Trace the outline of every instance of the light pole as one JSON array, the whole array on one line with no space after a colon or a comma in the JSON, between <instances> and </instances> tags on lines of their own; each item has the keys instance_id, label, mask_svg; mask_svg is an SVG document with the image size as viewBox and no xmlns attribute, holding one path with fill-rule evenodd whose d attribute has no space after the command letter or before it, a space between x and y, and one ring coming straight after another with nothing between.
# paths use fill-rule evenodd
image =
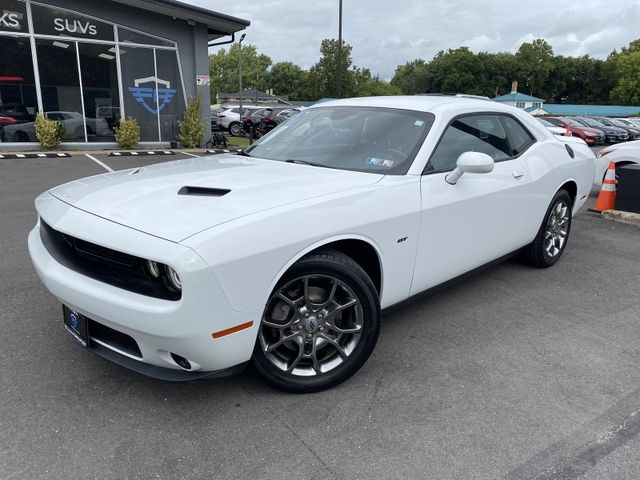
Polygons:
<instances>
[{"instance_id":1,"label":"light pole","mask_svg":"<svg viewBox=\"0 0 640 480\"><path fill-rule=\"evenodd\" d=\"M338 44L337 60L338 65L337 80L337 98L342 98L342 35L342 18L343 4L343 0L339 0L339 21Z\"/></svg>"},{"instance_id":2,"label":"light pole","mask_svg":"<svg viewBox=\"0 0 640 480\"><path fill-rule=\"evenodd\" d=\"M242 127L242 115L243 111L242 106L242 97L243 93L242 78L242 58L241 53L242 43L245 38L246 34L242 34L238 42L239 46L238 52L239 60L238 58L239 64L239 113L241 125Z\"/></svg>"}]
</instances>

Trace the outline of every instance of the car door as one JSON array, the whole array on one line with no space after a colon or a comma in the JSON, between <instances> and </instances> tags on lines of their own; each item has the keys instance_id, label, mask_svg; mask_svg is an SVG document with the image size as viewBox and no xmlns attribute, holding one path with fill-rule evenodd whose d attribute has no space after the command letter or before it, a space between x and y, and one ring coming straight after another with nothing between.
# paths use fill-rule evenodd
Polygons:
<instances>
[{"instance_id":1,"label":"car door","mask_svg":"<svg viewBox=\"0 0 640 480\"><path fill-rule=\"evenodd\" d=\"M421 217L420 236L411 293L416 293L439 284L516 250L526 244L531 233L533 213L526 211L531 192L526 162L522 161L522 155L535 142L535 138L514 118L497 114L470 114L456 117L447 126L428 162L421 180ZM495 165L492 172L484 174L464 174L454 186L445 181L446 174L455 168L457 159L463 153L469 151L485 153L494 159Z\"/></svg>"}]
</instances>

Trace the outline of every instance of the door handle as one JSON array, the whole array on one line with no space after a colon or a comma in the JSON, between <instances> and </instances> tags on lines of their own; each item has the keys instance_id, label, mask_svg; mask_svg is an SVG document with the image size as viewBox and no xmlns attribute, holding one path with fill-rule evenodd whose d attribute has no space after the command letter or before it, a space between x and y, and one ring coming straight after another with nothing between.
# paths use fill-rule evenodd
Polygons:
<instances>
[{"instance_id":1,"label":"door handle","mask_svg":"<svg viewBox=\"0 0 640 480\"><path fill-rule=\"evenodd\" d=\"M517 179L521 178L522 177L525 175L525 172L520 170L514 170L512 173L514 178Z\"/></svg>"}]
</instances>

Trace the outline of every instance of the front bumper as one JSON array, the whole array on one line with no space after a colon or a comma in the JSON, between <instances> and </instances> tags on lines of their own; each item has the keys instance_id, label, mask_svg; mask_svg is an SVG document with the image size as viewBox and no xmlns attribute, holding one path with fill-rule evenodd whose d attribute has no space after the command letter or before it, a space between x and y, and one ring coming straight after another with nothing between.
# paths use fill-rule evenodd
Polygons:
<instances>
[{"instance_id":1,"label":"front bumper","mask_svg":"<svg viewBox=\"0 0 640 480\"><path fill-rule=\"evenodd\" d=\"M93 351L125 367L157 378L190 380L214 375L247 362L251 357L261 314L259 310L233 311L209 266L190 248L145 234L81 211L45 194L37 200L39 214L53 229L99 244L145 258L153 259L173 266L179 272L183 285L183 294L181 300L173 301L150 297L109 285L83 275L58 263L45 248L40 236L40 221L33 230L28 239L29 251L37 273L49 291L65 305L98 323L133 338L139 347L141 359L121 351L116 346L89 341ZM253 321L252 327L214 340L212 333ZM172 353L188 359L191 365L190 369L184 369L173 360ZM176 371L167 373L166 369Z\"/></svg>"}]
</instances>

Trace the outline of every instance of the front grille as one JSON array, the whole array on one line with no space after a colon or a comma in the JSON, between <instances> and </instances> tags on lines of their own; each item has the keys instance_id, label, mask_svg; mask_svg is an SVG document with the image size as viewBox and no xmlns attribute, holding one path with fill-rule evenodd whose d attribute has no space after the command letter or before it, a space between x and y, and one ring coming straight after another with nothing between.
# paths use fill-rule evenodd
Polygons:
<instances>
[{"instance_id":1,"label":"front grille","mask_svg":"<svg viewBox=\"0 0 640 480\"><path fill-rule=\"evenodd\" d=\"M99 323L88 318L88 333L90 338L97 340L120 351L139 358L143 358L137 342L130 336Z\"/></svg>"},{"instance_id":2,"label":"front grille","mask_svg":"<svg viewBox=\"0 0 640 480\"><path fill-rule=\"evenodd\" d=\"M56 231L41 219L40 237L46 249L59 263L76 272L107 284L132 292L151 297L175 301L181 299L181 292L173 289L162 278L154 279L147 274L144 267L144 259L88 242L66 234Z\"/></svg>"}]
</instances>

